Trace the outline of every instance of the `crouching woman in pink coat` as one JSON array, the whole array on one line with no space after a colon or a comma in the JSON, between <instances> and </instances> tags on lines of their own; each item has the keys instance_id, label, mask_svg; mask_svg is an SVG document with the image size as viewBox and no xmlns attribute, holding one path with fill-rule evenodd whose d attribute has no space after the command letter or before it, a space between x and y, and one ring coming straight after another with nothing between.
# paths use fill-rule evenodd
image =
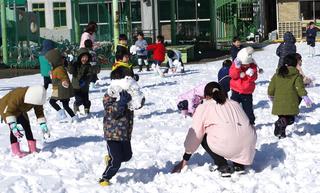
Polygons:
<instances>
[{"instance_id":1,"label":"crouching woman in pink coat","mask_svg":"<svg viewBox=\"0 0 320 193\"><path fill-rule=\"evenodd\" d=\"M204 93L205 98L202 104L198 106L193 116L192 128L190 128L184 143L185 149L185 153L181 162L177 165L175 167L172 172L180 172L183 167L186 166L188 161L193 153L197 150L200 145L206 150L213 159L222 177L230 177L234 171L243 172L244 174L245 165L251 165L253 161L255 153L256 137L255 129L250 125L249 120L242 108L237 102L227 99L220 85L215 82L210 82L205 86ZM228 165L227 159L233 161L233 166Z\"/></svg>"}]
</instances>

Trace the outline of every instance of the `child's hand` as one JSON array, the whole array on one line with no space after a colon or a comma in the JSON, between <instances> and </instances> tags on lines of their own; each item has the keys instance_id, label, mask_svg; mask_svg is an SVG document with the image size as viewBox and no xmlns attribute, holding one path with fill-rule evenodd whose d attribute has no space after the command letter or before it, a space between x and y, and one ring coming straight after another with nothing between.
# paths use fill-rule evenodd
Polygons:
<instances>
[{"instance_id":1,"label":"child's hand","mask_svg":"<svg viewBox=\"0 0 320 193\"><path fill-rule=\"evenodd\" d=\"M69 82L67 81L63 81L62 84L63 87L65 88L69 88Z\"/></svg>"},{"instance_id":2,"label":"child's hand","mask_svg":"<svg viewBox=\"0 0 320 193\"><path fill-rule=\"evenodd\" d=\"M302 97L307 107L307 108L311 108L313 103L309 97L308 96L304 96Z\"/></svg>"},{"instance_id":3,"label":"child's hand","mask_svg":"<svg viewBox=\"0 0 320 193\"><path fill-rule=\"evenodd\" d=\"M254 70L252 68L248 68L246 71L246 75L250 76L251 78L254 74Z\"/></svg>"},{"instance_id":4,"label":"child's hand","mask_svg":"<svg viewBox=\"0 0 320 193\"><path fill-rule=\"evenodd\" d=\"M235 66L236 68L240 68L241 66L241 62L237 57L234 61Z\"/></svg>"}]
</instances>

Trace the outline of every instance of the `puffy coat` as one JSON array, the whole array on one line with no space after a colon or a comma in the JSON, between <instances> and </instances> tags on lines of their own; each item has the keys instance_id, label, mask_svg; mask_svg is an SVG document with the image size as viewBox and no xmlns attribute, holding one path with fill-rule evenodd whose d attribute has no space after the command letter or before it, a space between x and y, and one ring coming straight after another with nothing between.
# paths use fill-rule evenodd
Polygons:
<instances>
[{"instance_id":1,"label":"puffy coat","mask_svg":"<svg viewBox=\"0 0 320 193\"><path fill-rule=\"evenodd\" d=\"M317 32L317 28L308 28L306 31L306 39L308 44L314 44L316 40Z\"/></svg>"},{"instance_id":2,"label":"puffy coat","mask_svg":"<svg viewBox=\"0 0 320 193\"><path fill-rule=\"evenodd\" d=\"M204 89L207 83L203 83L193 88L178 96L178 103L184 100L187 100L188 102L188 113L193 114L198 105L199 105L204 97Z\"/></svg>"},{"instance_id":3,"label":"puffy coat","mask_svg":"<svg viewBox=\"0 0 320 193\"><path fill-rule=\"evenodd\" d=\"M73 89L67 72L62 63L60 66L54 67L54 69L52 71L52 93L51 98L54 99L59 100L64 99L68 99L74 96ZM68 84L68 86L67 88L62 85L62 84L65 80Z\"/></svg>"},{"instance_id":4,"label":"puffy coat","mask_svg":"<svg viewBox=\"0 0 320 193\"><path fill-rule=\"evenodd\" d=\"M166 49L164 44L162 43L155 43L157 44L152 44L147 46L147 50L152 51L153 51L153 59L162 63L165 59Z\"/></svg>"},{"instance_id":5,"label":"puffy coat","mask_svg":"<svg viewBox=\"0 0 320 193\"><path fill-rule=\"evenodd\" d=\"M230 83L231 77L230 79L229 72L230 68L228 67L223 67L219 70L218 75L218 81L219 83L222 87L226 93L230 91Z\"/></svg>"},{"instance_id":6,"label":"puffy coat","mask_svg":"<svg viewBox=\"0 0 320 193\"><path fill-rule=\"evenodd\" d=\"M290 32L286 32L284 35L284 42L279 45L276 51L277 56L279 56L279 58L278 67L282 66L284 61L284 57L290 54L296 53L296 46L295 44L296 40L292 33Z\"/></svg>"},{"instance_id":7,"label":"puffy coat","mask_svg":"<svg viewBox=\"0 0 320 193\"><path fill-rule=\"evenodd\" d=\"M235 91L241 94L251 94L254 92L255 88L255 80L256 80L258 76L257 71L257 65L253 63L249 64L249 66L248 67L244 67L242 64L240 68L236 68L234 63L233 63L229 71L229 75L231 79L230 82L230 88ZM246 74L246 71L250 68L252 68L254 72L253 76L251 76L251 77Z\"/></svg>"},{"instance_id":8,"label":"puffy coat","mask_svg":"<svg viewBox=\"0 0 320 193\"><path fill-rule=\"evenodd\" d=\"M28 87L20 87L22 88L17 88L11 91L2 98L0 100L0 111L1 119L5 121L7 123L16 122L18 116L19 117L21 114L25 114L27 117L27 112L33 108L39 123L44 122L45 122L45 118L42 105L36 105L28 104L24 103L25 96L28 89Z\"/></svg>"},{"instance_id":9,"label":"puffy coat","mask_svg":"<svg viewBox=\"0 0 320 193\"><path fill-rule=\"evenodd\" d=\"M274 75L271 80L268 87L268 95L274 97L273 100L272 114L277 115L297 115L299 112L299 97L306 96L307 92L305 89L302 76L300 75L298 70L294 67L288 67L289 73L284 77L277 74Z\"/></svg>"},{"instance_id":10,"label":"puffy coat","mask_svg":"<svg viewBox=\"0 0 320 193\"><path fill-rule=\"evenodd\" d=\"M236 102L228 99L223 105L218 104L212 99L208 100L204 100L204 102L198 106L193 116L192 128L190 128L184 143L186 152L193 153L197 150L205 134L207 134L207 142L210 149L215 153L231 161L245 165L251 165L255 155L256 135L255 129L250 124L247 116L240 105Z\"/></svg>"}]
</instances>

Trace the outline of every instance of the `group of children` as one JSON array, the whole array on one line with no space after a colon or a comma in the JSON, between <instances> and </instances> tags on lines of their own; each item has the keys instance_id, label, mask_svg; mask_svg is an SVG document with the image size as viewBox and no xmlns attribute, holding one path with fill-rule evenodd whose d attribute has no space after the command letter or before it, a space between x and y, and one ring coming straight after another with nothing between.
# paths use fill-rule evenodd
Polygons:
<instances>
[{"instance_id":1,"label":"group of children","mask_svg":"<svg viewBox=\"0 0 320 193\"><path fill-rule=\"evenodd\" d=\"M252 55L254 51L252 47L242 47L239 39L235 38L231 50L232 60L225 60L218 74L218 83L212 82L208 84L202 84L180 96L178 103L178 109L186 115L194 116L194 124L185 141L186 150L182 161L174 168L173 172L179 172L186 165L192 154L197 148L201 144L216 162L218 171L226 177L234 171L244 171L244 166L252 163L255 150L256 136L254 127L255 119L253 108L253 99L252 95L255 89L255 82L258 77L258 67ZM122 163L131 159L132 155L131 143L130 143L133 125L133 111L143 107L145 99L137 83L137 79L129 62L130 55L127 45L127 39L126 35L120 35L116 53L116 60L112 68L110 77L111 83L103 98L103 102L105 113L103 121L103 128L107 146L108 154L105 158L107 166L98 184L105 186L109 185L111 179L118 171ZM58 113L60 119L65 118L64 109L76 121L76 114L79 110L79 106L83 105L85 113L89 113L91 104L89 97L89 85L92 80L97 79L96 75L100 70L93 59L95 55L86 48L79 48L77 60L64 68L64 61L60 52L46 39L43 54L50 66L50 78L52 85L52 93L49 103ZM274 135L280 138L286 137L285 131L286 127L294 122L294 118L299 112L299 105L302 99L308 107L312 105L312 101L308 97L305 88L306 81L301 74L301 55L295 53L284 56L281 64L272 78L268 88L268 96L273 103L272 114L277 115L278 119L275 123ZM16 124L21 124L26 133L31 153L36 151L36 144L33 138L26 112L34 108L42 131L49 136L49 132L43 113L43 105L46 100L45 90L37 87L27 87L13 90L1 99L0 104L1 116L9 126L13 154L23 157L25 153L21 152L17 139L22 137L21 129ZM147 59L147 50L153 50L153 57L154 69L161 74L160 65L164 61L166 52L163 36L158 36L156 44L147 45L143 37L143 33L139 33L137 42L135 44L138 58L139 72L144 62L148 72L150 68ZM229 128L228 133L246 133L246 141L242 134L229 139L234 142L241 141L243 145L227 146L219 149L211 140L215 137L215 133L205 132L205 127L219 127L222 133ZM179 67L184 70L180 52L167 50L168 59L167 70ZM69 108L69 101L75 95L74 109ZM206 113L206 124L212 122L209 126L205 126L201 116ZM225 158L232 160L233 164L232 169ZM43 78L47 89L48 77ZM64 111L56 102L62 102ZM89 40L84 44L93 47ZM231 89L231 100L228 99L228 93ZM224 116L216 119L219 115L220 110ZM67 71L72 75L72 80L70 81ZM233 154L226 152L229 147ZM232 127L228 126L227 122L232 123ZM244 155L238 152L247 152ZM225 143L223 138L221 144Z\"/></svg>"}]
</instances>

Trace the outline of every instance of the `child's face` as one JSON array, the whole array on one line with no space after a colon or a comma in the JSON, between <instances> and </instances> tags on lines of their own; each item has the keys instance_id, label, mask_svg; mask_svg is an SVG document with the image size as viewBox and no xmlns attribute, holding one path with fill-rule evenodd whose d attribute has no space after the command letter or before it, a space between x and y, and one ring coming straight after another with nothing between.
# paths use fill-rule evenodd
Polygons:
<instances>
[{"instance_id":1,"label":"child's face","mask_svg":"<svg viewBox=\"0 0 320 193\"><path fill-rule=\"evenodd\" d=\"M120 40L119 43L123 45L127 45L127 40Z\"/></svg>"},{"instance_id":2,"label":"child's face","mask_svg":"<svg viewBox=\"0 0 320 193\"><path fill-rule=\"evenodd\" d=\"M123 59L122 61L126 63L129 61L129 55L125 55L124 54Z\"/></svg>"},{"instance_id":3,"label":"child's face","mask_svg":"<svg viewBox=\"0 0 320 193\"><path fill-rule=\"evenodd\" d=\"M245 68L247 68L251 65L249 64L243 64L241 65Z\"/></svg>"},{"instance_id":4,"label":"child's face","mask_svg":"<svg viewBox=\"0 0 320 193\"><path fill-rule=\"evenodd\" d=\"M233 42L233 45L237 47L240 47L241 46L241 42L237 40L238 41Z\"/></svg>"},{"instance_id":5,"label":"child's face","mask_svg":"<svg viewBox=\"0 0 320 193\"><path fill-rule=\"evenodd\" d=\"M81 59L81 63L83 64L87 64L89 59L88 54L87 56L86 54L82 56Z\"/></svg>"},{"instance_id":6,"label":"child's face","mask_svg":"<svg viewBox=\"0 0 320 193\"><path fill-rule=\"evenodd\" d=\"M310 26L311 29L315 27L315 25L313 24L311 25Z\"/></svg>"},{"instance_id":7,"label":"child's face","mask_svg":"<svg viewBox=\"0 0 320 193\"><path fill-rule=\"evenodd\" d=\"M144 39L143 36L139 35L138 36L138 40L143 40Z\"/></svg>"}]
</instances>

